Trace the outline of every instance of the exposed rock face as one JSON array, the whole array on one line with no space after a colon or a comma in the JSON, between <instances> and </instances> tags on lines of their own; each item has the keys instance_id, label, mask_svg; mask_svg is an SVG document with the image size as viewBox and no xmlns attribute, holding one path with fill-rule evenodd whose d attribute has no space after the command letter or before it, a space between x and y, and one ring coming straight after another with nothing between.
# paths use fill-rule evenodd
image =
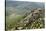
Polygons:
<instances>
[{"instance_id":1,"label":"exposed rock face","mask_svg":"<svg viewBox=\"0 0 46 31\"><path fill-rule=\"evenodd\" d=\"M22 20L21 19L22 23L26 24L25 27L28 27L30 23L31 25L32 23L39 19L42 20L43 17L44 19L45 14L44 16L45 11L43 9L39 8L37 9L36 9L32 11L31 12L31 13Z\"/></svg>"},{"instance_id":2,"label":"exposed rock face","mask_svg":"<svg viewBox=\"0 0 46 31\"><path fill-rule=\"evenodd\" d=\"M32 10L28 15L27 13L27 16L25 18L20 21L20 25L23 25L21 26L15 27L14 30L19 30L26 29L33 29L40 28L44 28L45 24L44 26L44 22L45 10L43 9L40 8ZM26 15L26 14L25 13L25 15ZM35 26L36 26L36 27L35 28ZM16 29L16 28L17 28L18 29Z\"/></svg>"}]
</instances>

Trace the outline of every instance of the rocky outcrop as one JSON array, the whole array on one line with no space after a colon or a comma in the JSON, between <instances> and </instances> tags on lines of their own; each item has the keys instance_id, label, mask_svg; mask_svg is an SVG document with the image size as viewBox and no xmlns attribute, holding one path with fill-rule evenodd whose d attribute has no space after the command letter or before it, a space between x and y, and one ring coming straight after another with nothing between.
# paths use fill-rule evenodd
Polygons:
<instances>
[{"instance_id":1,"label":"rocky outcrop","mask_svg":"<svg viewBox=\"0 0 46 31\"><path fill-rule=\"evenodd\" d=\"M21 20L19 26L15 27L14 26L14 30L19 30L26 29L33 29L40 28L44 28L45 27L44 20L45 16L44 18L45 14L45 10L41 8L38 8L33 10L28 14L27 15L24 19ZM25 15L26 15L26 14L25 13ZM18 29L16 29L16 28L17 28Z\"/></svg>"},{"instance_id":2,"label":"rocky outcrop","mask_svg":"<svg viewBox=\"0 0 46 31\"><path fill-rule=\"evenodd\" d=\"M43 21L45 20L43 19L45 15L45 12L44 9L38 8L31 11L31 13L23 19L21 20L21 23L25 23L23 25L25 25L24 27L27 27L32 24L32 23L35 22L36 20L39 20L40 21L41 20L41 22L45 23ZM40 20L39 19L40 19ZM42 20L43 20L43 21ZM26 24L26 25L25 24Z\"/></svg>"}]
</instances>

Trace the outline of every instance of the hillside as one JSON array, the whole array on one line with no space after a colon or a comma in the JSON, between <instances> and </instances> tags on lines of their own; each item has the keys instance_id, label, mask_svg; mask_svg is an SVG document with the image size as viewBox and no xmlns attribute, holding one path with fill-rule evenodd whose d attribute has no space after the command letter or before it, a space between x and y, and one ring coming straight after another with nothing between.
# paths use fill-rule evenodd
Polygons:
<instances>
[{"instance_id":1,"label":"hillside","mask_svg":"<svg viewBox=\"0 0 46 31\"><path fill-rule=\"evenodd\" d=\"M28 15L22 19L16 24L15 25L11 30L18 30L29 29L40 29L45 28L45 23L44 19L45 17L45 13L44 9L38 8L36 9L31 11L29 15ZM25 13L24 17L26 15Z\"/></svg>"},{"instance_id":2,"label":"hillside","mask_svg":"<svg viewBox=\"0 0 46 31\"><path fill-rule=\"evenodd\" d=\"M44 28L44 24L45 26L44 21L45 23L44 19L45 13L44 9L38 8L34 10L30 13L30 14L23 19L21 20L21 24L24 23L24 28L29 29L35 29Z\"/></svg>"},{"instance_id":3,"label":"hillside","mask_svg":"<svg viewBox=\"0 0 46 31\"><path fill-rule=\"evenodd\" d=\"M41 29L45 28L45 10L44 3L38 2L32 2L20 1L6 1L6 30L10 30L10 31L14 30L18 30L31 29Z\"/></svg>"}]
</instances>

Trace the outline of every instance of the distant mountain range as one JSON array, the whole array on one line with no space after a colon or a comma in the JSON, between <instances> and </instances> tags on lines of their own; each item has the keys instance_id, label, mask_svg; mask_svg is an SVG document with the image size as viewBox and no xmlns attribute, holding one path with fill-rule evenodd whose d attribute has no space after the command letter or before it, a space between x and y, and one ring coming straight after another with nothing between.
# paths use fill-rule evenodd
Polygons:
<instances>
[{"instance_id":1,"label":"distant mountain range","mask_svg":"<svg viewBox=\"0 0 46 31\"><path fill-rule=\"evenodd\" d=\"M40 2L32 2L20 1L6 1L6 14L12 14L13 12L17 14L23 14L28 11L30 11L35 8L44 8L44 3Z\"/></svg>"}]
</instances>

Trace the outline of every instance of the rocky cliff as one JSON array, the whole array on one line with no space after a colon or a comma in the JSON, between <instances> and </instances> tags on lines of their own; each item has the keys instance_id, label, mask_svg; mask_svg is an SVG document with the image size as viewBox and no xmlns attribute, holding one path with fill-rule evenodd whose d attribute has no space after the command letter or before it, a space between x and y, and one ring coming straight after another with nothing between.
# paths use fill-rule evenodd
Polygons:
<instances>
[{"instance_id":1,"label":"rocky cliff","mask_svg":"<svg viewBox=\"0 0 46 31\"><path fill-rule=\"evenodd\" d=\"M44 22L45 14L45 10L40 8L36 8L38 9L33 9L30 13L26 14L24 14L28 16L24 16L26 17L20 21L20 25L19 23L17 27L15 27L16 30L27 29L39 29L40 27L40 29L45 27L45 23L44 25L45 21Z\"/></svg>"}]
</instances>

